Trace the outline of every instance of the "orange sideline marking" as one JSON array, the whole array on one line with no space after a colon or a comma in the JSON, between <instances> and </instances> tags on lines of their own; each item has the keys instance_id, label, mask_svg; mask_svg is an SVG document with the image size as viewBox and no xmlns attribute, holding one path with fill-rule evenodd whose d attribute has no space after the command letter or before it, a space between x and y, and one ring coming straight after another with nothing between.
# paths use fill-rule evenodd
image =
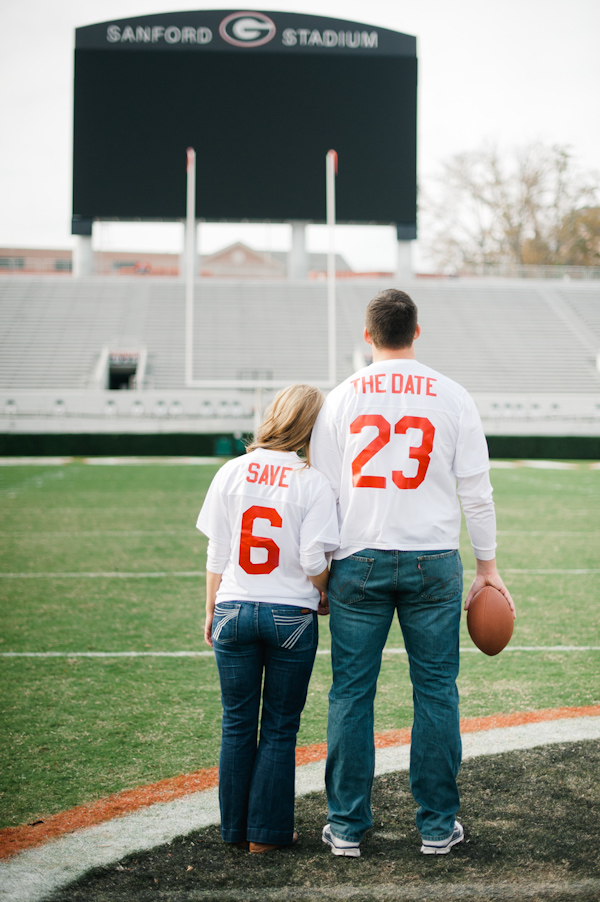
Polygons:
<instances>
[{"instance_id":1,"label":"orange sideline marking","mask_svg":"<svg viewBox=\"0 0 600 902\"><path fill-rule=\"evenodd\" d=\"M0 860L31 847L37 846L66 833L98 824L160 802L172 801L198 791L214 788L218 785L218 767L214 767L129 790L123 791L87 805L80 806L49 817L39 824L3 828L0 832ZM461 719L461 733L468 733L569 718L600 715L600 705L581 707L569 707L468 718ZM376 748L386 748L410 743L410 729L387 730L375 735ZM296 749L296 762L298 766L323 760L326 756L326 743L322 743Z\"/></svg>"}]
</instances>

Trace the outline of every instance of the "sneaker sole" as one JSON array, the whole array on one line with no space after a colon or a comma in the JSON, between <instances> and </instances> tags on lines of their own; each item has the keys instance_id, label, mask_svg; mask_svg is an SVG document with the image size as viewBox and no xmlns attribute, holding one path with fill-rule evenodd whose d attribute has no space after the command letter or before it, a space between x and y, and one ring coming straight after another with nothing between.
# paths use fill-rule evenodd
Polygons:
<instances>
[{"instance_id":1,"label":"sneaker sole","mask_svg":"<svg viewBox=\"0 0 600 902\"><path fill-rule=\"evenodd\" d=\"M462 833L456 838L451 839L446 846L437 848L439 847L428 846L424 844L421 847L421 853L432 855L448 854L454 846L463 841L464 837L464 832L460 832Z\"/></svg>"},{"instance_id":2,"label":"sneaker sole","mask_svg":"<svg viewBox=\"0 0 600 902\"><path fill-rule=\"evenodd\" d=\"M322 835L322 841L330 847L332 853L337 856L348 857L360 857L360 847L341 848L334 845L333 842Z\"/></svg>"}]
</instances>

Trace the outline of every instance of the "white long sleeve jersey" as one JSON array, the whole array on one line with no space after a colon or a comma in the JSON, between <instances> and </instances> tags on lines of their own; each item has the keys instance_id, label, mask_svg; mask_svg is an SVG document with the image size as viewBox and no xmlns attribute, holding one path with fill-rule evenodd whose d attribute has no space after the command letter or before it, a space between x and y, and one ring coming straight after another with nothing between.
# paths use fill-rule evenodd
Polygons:
<instances>
[{"instance_id":1,"label":"white long sleeve jersey","mask_svg":"<svg viewBox=\"0 0 600 902\"><path fill-rule=\"evenodd\" d=\"M317 609L320 594L308 578L322 572L327 566L325 552L335 549L340 542L334 495L326 477L300 459L296 453L275 451L259 448L224 465L213 479L197 521L197 528L209 537L207 568L212 572L223 574L216 601L252 601L288 604Z\"/></svg>"},{"instance_id":2,"label":"white long sleeve jersey","mask_svg":"<svg viewBox=\"0 0 600 902\"><path fill-rule=\"evenodd\" d=\"M311 438L311 458L315 467L327 475L337 500L341 544L332 557L342 559L365 548L408 550L458 549L461 517L458 494L461 498L475 554L482 560L495 557L495 517L489 474L488 449L480 418L472 398L461 385L413 359L394 359L374 363L351 376L329 394L320 413Z\"/></svg>"}]
</instances>

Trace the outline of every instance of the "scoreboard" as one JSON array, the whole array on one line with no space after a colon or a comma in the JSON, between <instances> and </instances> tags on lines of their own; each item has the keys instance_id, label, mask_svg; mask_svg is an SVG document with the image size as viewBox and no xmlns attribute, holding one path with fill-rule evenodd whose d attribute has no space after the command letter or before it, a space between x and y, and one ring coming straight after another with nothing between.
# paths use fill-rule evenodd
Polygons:
<instances>
[{"instance_id":1,"label":"scoreboard","mask_svg":"<svg viewBox=\"0 0 600 902\"><path fill-rule=\"evenodd\" d=\"M75 50L73 176L73 233L90 234L92 220L177 220L185 217L187 147L195 147L197 167L196 212L203 221L325 221L325 156L330 148L338 152L339 168L336 184L337 222L396 224L405 239L416 236L416 151L417 75L416 38L402 33L350 21L292 13L207 10L143 16L77 28Z\"/></svg>"}]
</instances>

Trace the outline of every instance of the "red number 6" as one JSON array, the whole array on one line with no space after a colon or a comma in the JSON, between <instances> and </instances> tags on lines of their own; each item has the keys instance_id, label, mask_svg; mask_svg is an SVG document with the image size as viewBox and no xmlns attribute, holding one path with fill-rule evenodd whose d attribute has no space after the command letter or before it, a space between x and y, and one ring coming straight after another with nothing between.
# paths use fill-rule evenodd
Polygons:
<instances>
[{"instance_id":1,"label":"red number 6","mask_svg":"<svg viewBox=\"0 0 600 902\"><path fill-rule=\"evenodd\" d=\"M279 564L280 550L279 546L270 538L255 536L252 531L255 519L265 519L274 527L282 527L282 519L279 513L273 508L254 505L244 512L242 520L239 561L241 567L247 574L267 574L273 571ZM254 563L251 559L251 551L252 547L267 549L267 560L261 563Z\"/></svg>"}]
</instances>

